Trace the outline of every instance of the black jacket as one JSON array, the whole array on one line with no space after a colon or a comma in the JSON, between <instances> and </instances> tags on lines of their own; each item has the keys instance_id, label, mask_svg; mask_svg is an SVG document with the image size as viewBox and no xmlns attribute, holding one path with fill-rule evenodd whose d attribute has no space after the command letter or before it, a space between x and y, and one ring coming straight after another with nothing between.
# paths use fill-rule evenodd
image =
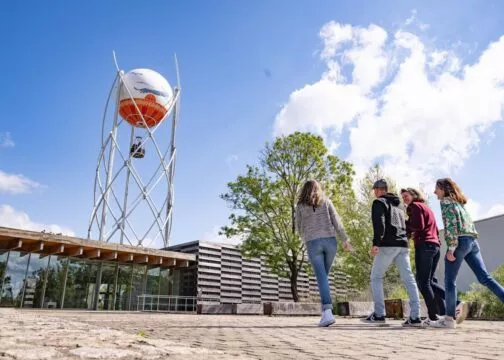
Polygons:
<instances>
[{"instance_id":1,"label":"black jacket","mask_svg":"<svg viewBox=\"0 0 504 360\"><path fill-rule=\"evenodd\" d=\"M406 232L405 213L398 196L392 193L388 193L373 201L372 208L372 220L374 233L373 240L373 245L381 247L408 247L408 242Z\"/></svg>"}]
</instances>

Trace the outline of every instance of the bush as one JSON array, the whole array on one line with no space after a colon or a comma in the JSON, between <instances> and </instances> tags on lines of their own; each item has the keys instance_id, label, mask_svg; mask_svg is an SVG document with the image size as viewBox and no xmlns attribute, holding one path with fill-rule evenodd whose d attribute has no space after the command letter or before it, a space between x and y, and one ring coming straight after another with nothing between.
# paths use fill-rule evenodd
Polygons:
<instances>
[{"instance_id":1,"label":"bush","mask_svg":"<svg viewBox=\"0 0 504 360\"><path fill-rule=\"evenodd\" d=\"M473 284L470 291L467 292L463 297L464 301L478 302L483 304L482 313L483 316L492 317L497 317L501 318L504 317L504 303L499 300L489 289L480 284ZM497 282L504 285L504 264L502 264L491 274Z\"/></svg>"},{"instance_id":2,"label":"bush","mask_svg":"<svg viewBox=\"0 0 504 360\"><path fill-rule=\"evenodd\" d=\"M403 300L409 298L408 294L404 286L400 285L395 285L391 290L386 292L386 298L389 299L399 299Z\"/></svg>"}]
</instances>

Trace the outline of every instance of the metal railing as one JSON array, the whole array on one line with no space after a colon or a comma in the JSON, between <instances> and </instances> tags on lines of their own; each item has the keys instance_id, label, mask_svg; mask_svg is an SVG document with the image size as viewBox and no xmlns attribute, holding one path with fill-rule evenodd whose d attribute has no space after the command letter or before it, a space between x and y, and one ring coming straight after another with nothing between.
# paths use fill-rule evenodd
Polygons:
<instances>
[{"instance_id":1,"label":"metal railing","mask_svg":"<svg viewBox=\"0 0 504 360\"><path fill-rule=\"evenodd\" d=\"M169 312L186 312L195 313L197 309L197 297L172 296L170 295L154 295L145 294L141 295L138 295L137 307L137 311Z\"/></svg>"}]
</instances>

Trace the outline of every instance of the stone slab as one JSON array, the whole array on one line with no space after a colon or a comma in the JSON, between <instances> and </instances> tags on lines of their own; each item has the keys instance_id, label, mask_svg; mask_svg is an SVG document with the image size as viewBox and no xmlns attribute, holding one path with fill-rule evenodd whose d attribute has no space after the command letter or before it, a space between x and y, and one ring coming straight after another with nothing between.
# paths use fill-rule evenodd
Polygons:
<instances>
[{"instance_id":1,"label":"stone slab","mask_svg":"<svg viewBox=\"0 0 504 360\"><path fill-rule=\"evenodd\" d=\"M321 305L318 303L305 303L283 302L268 302L263 304L264 308L264 315L273 316L311 316L320 315L321 309Z\"/></svg>"},{"instance_id":2,"label":"stone slab","mask_svg":"<svg viewBox=\"0 0 504 360\"><path fill-rule=\"evenodd\" d=\"M487 319L487 317L483 316L483 309L484 311L485 304L480 303L476 302L468 302L469 308L469 310L467 318L472 319ZM502 318L499 319L502 320ZM496 319L491 319L494 320Z\"/></svg>"},{"instance_id":3,"label":"stone slab","mask_svg":"<svg viewBox=\"0 0 504 360\"><path fill-rule=\"evenodd\" d=\"M402 300L403 318L408 318L410 315L410 311L409 300ZM420 303L420 314L422 318L424 318L428 316L428 311L424 300L421 300Z\"/></svg>"},{"instance_id":4,"label":"stone slab","mask_svg":"<svg viewBox=\"0 0 504 360\"><path fill-rule=\"evenodd\" d=\"M399 319L403 319L403 309L402 300L400 299L389 299L385 300L385 307L386 317L388 318Z\"/></svg>"},{"instance_id":5,"label":"stone slab","mask_svg":"<svg viewBox=\"0 0 504 360\"><path fill-rule=\"evenodd\" d=\"M373 310L374 306L372 302L341 302L336 304L336 312L339 316L358 317L368 316Z\"/></svg>"},{"instance_id":6,"label":"stone slab","mask_svg":"<svg viewBox=\"0 0 504 360\"><path fill-rule=\"evenodd\" d=\"M469 319L482 320L492 320L497 321L504 320L501 318L488 318L482 315L483 312L484 304L476 302L468 302L469 310L467 318ZM409 300L401 300L402 304L402 310L403 318L409 317L410 311ZM428 315L428 311L424 300L420 300L421 308L421 317L426 318ZM387 315L389 317L394 317L392 312L389 314L388 312ZM398 310L397 314L399 315L400 313ZM389 300L386 300L386 304Z\"/></svg>"},{"instance_id":7,"label":"stone slab","mask_svg":"<svg viewBox=\"0 0 504 360\"><path fill-rule=\"evenodd\" d=\"M264 309L263 304L250 304L244 303L242 304L233 304L233 314L240 315L263 315L264 311Z\"/></svg>"},{"instance_id":8,"label":"stone slab","mask_svg":"<svg viewBox=\"0 0 504 360\"><path fill-rule=\"evenodd\" d=\"M233 306L236 304L198 304L197 307L197 314L226 314L228 315L233 314Z\"/></svg>"}]
</instances>

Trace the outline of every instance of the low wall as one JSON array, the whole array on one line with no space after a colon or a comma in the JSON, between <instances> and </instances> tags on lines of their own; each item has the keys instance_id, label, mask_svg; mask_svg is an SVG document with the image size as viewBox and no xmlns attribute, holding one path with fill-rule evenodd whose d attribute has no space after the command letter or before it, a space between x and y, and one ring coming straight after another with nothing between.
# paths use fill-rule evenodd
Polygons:
<instances>
[{"instance_id":1,"label":"low wall","mask_svg":"<svg viewBox=\"0 0 504 360\"><path fill-rule=\"evenodd\" d=\"M367 316L373 312L374 306L372 302L339 302L334 310L336 314L340 316L353 317L360 317Z\"/></svg>"},{"instance_id":2,"label":"low wall","mask_svg":"<svg viewBox=\"0 0 504 360\"><path fill-rule=\"evenodd\" d=\"M403 316L403 318L408 318L410 315L410 310L409 301L407 300L402 300ZM426 306L425 301L421 300L420 303L420 307L421 305L420 311L421 317L428 317L428 311Z\"/></svg>"},{"instance_id":3,"label":"low wall","mask_svg":"<svg viewBox=\"0 0 504 360\"><path fill-rule=\"evenodd\" d=\"M341 316L354 317L360 317L367 316L373 312L374 308L373 302L339 302L336 307L336 313ZM409 300L389 299L385 301L386 318L402 319L408 317L410 313ZM424 301L421 301L421 315L425 317L427 314L427 309Z\"/></svg>"},{"instance_id":4,"label":"low wall","mask_svg":"<svg viewBox=\"0 0 504 360\"><path fill-rule=\"evenodd\" d=\"M197 314L233 314L233 306L236 304L198 304L197 307Z\"/></svg>"},{"instance_id":5,"label":"low wall","mask_svg":"<svg viewBox=\"0 0 504 360\"><path fill-rule=\"evenodd\" d=\"M321 305L318 303L306 303L284 302L268 302L263 304L264 310L264 315L273 316L316 316L320 315L321 311Z\"/></svg>"},{"instance_id":6,"label":"low wall","mask_svg":"<svg viewBox=\"0 0 504 360\"><path fill-rule=\"evenodd\" d=\"M321 307L319 303L270 302L258 304L197 304L197 314L250 315L285 316L319 316L321 311ZM371 302L340 302L335 305L334 311L337 315L347 317L363 317L373 313L374 304ZM393 299L385 300L386 317L396 319L403 319L409 317L410 311L408 300ZM487 318L482 315L483 305L479 303L469 303L469 310L468 319L487 320L504 320L501 318ZM428 317L427 309L424 301L422 299L421 304L421 317Z\"/></svg>"},{"instance_id":7,"label":"low wall","mask_svg":"<svg viewBox=\"0 0 504 360\"><path fill-rule=\"evenodd\" d=\"M263 304L253 304L243 303L241 304L233 304L233 314L240 315L263 315L264 311L264 307Z\"/></svg>"}]
</instances>

